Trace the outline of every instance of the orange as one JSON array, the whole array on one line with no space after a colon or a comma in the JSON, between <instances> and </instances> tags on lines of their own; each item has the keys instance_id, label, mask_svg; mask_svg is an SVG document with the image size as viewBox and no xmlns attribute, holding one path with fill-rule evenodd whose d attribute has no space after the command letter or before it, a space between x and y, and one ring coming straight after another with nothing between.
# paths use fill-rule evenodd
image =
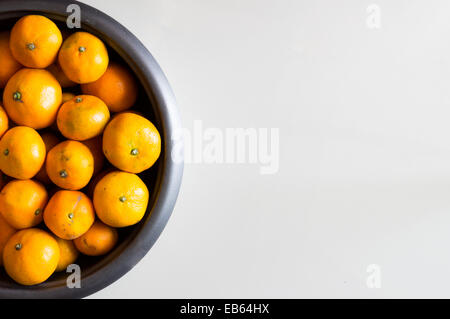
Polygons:
<instances>
[{"instance_id":1,"label":"orange","mask_svg":"<svg viewBox=\"0 0 450 319\"><path fill-rule=\"evenodd\" d=\"M75 96L76 95L70 92L63 92L62 97L62 103L64 103L74 98Z\"/></svg>"},{"instance_id":2,"label":"orange","mask_svg":"<svg viewBox=\"0 0 450 319\"><path fill-rule=\"evenodd\" d=\"M105 73L97 81L81 85L82 92L85 94L94 95L103 100L106 104L111 112L120 112L130 108L136 101L138 94L138 85L132 73L125 67L116 63L110 63Z\"/></svg>"},{"instance_id":3,"label":"orange","mask_svg":"<svg viewBox=\"0 0 450 319\"><path fill-rule=\"evenodd\" d=\"M94 96L88 95L79 95L63 104L60 109L57 116L57 124L60 131L66 138L80 141L92 138L101 134L110 118L109 110L103 101Z\"/></svg>"},{"instance_id":4,"label":"orange","mask_svg":"<svg viewBox=\"0 0 450 319\"><path fill-rule=\"evenodd\" d=\"M12 226L17 229L31 228L41 223L43 216L43 212L48 200L48 195L44 186L38 182L31 180L13 180L4 187L0 193L0 212L7 222Z\"/></svg>"},{"instance_id":5,"label":"orange","mask_svg":"<svg viewBox=\"0 0 450 319\"><path fill-rule=\"evenodd\" d=\"M34 129L23 126L16 126L7 131L0 140L0 170L4 173L14 178L21 179L29 179L36 175L44 163L46 151L44 143L40 135Z\"/></svg>"},{"instance_id":6,"label":"orange","mask_svg":"<svg viewBox=\"0 0 450 319\"><path fill-rule=\"evenodd\" d=\"M11 77L14 74L22 67L20 63L15 60L11 53L9 45L9 40L10 36L9 32L0 32L0 88L4 88L7 82Z\"/></svg>"},{"instance_id":7,"label":"orange","mask_svg":"<svg viewBox=\"0 0 450 319\"><path fill-rule=\"evenodd\" d=\"M10 41L10 49L15 59L25 66L31 68L45 68L54 62L62 43L62 35L56 24L46 17L38 15L27 15L18 20L11 30Z\"/></svg>"},{"instance_id":8,"label":"orange","mask_svg":"<svg viewBox=\"0 0 450 319\"><path fill-rule=\"evenodd\" d=\"M91 201L84 193L77 191L60 190L54 194L48 203L44 211L44 221L47 227L57 236L62 239L71 240L83 235L92 225L94 223L95 217L94 209Z\"/></svg>"},{"instance_id":9,"label":"orange","mask_svg":"<svg viewBox=\"0 0 450 319\"><path fill-rule=\"evenodd\" d=\"M95 36L86 32L76 32L67 38L63 43L60 51L58 57L59 64L66 75L72 81L80 84L92 82L97 80L103 75L107 68L109 61L107 49L103 42Z\"/></svg>"},{"instance_id":10,"label":"orange","mask_svg":"<svg viewBox=\"0 0 450 319\"><path fill-rule=\"evenodd\" d=\"M93 174L94 176L100 172L103 167L104 163L104 155L102 149L102 136L98 136L84 141L81 142L88 147L92 154L94 159L94 172Z\"/></svg>"},{"instance_id":11,"label":"orange","mask_svg":"<svg viewBox=\"0 0 450 319\"><path fill-rule=\"evenodd\" d=\"M77 84L69 79L64 73L58 63L53 63L55 64L50 65L47 69L56 79L60 84L62 88L66 88L76 86Z\"/></svg>"},{"instance_id":12,"label":"orange","mask_svg":"<svg viewBox=\"0 0 450 319\"><path fill-rule=\"evenodd\" d=\"M61 104L62 96L61 86L51 73L45 70L37 69L22 69L11 77L6 86L3 95L3 100L4 106L9 117L17 124L31 127L37 129L48 127L55 121L57 112Z\"/></svg>"},{"instance_id":13,"label":"orange","mask_svg":"<svg viewBox=\"0 0 450 319\"><path fill-rule=\"evenodd\" d=\"M7 115L4 109L0 103L0 137L8 130L9 124L9 120Z\"/></svg>"},{"instance_id":14,"label":"orange","mask_svg":"<svg viewBox=\"0 0 450 319\"><path fill-rule=\"evenodd\" d=\"M46 150L47 155L49 151L60 142L59 138L57 136L50 132L46 132L42 134L41 135L41 136L44 142L46 149ZM45 165L43 165L40 170L36 175L35 178L39 181L45 184L49 184L52 182L51 181L48 176L45 167Z\"/></svg>"},{"instance_id":15,"label":"orange","mask_svg":"<svg viewBox=\"0 0 450 319\"><path fill-rule=\"evenodd\" d=\"M81 143L81 142L68 140L60 143L51 149L47 155L46 164L46 171L51 181L59 187L70 190L79 190L88 184L93 174L94 166L94 159L88 147Z\"/></svg>"},{"instance_id":16,"label":"orange","mask_svg":"<svg viewBox=\"0 0 450 319\"><path fill-rule=\"evenodd\" d=\"M43 282L49 278L54 272L57 266L60 257L60 253L58 245L55 239L48 233L39 229L31 228L19 231L10 237L4 248L3 255L4 268L9 276L18 283L24 285L35 285Z\"/></svg>"},{"instance_id":17,"label":"orange","mask_svg":"<svg viewBox=\"0 0 450 319\"><path fill-rule=\"evenodd\" d=\"M93 201L96 213L100 220L106 224L113 227L124 227L136 224L143 218L147 208L149 197L149 193L145 184L137 175L130 173L118 171L114 171L103 177L97 184L94 191Z\"/></svg>"},{"instance_id":18,"label":"orange","mask_svg":"<svg viewBox=\"0 0 450 319\"><path fill-rule=\"evenodd\" d=\"M3 250L8 240L16 231L12 226L8 224L4 218L3 218L0 213L0 266L4 265L3 264L3 257L2 259L3 254Z\"/></svg>"},{"instance_id":19,"label":"orange","mask_svg":"<svg viewBox=\"0 0 450 319\"><path fill-rule=\"evenodd\" d=\"M107 159L116 167L121 170L133 173L139 173L149 168L155 163L159 156L161 151L161 140L159 132L153 124L148 120L140 115L129 112L124 112L114 117L106 127L103 136L103 151Z\"/></svg>"},{"instance_id":20,"label":"orange","mask_svg":"<svg viewBox=\"0 0 450 319\"><path fill-rule=\"evenodd\" d=\"M73 241L77 249L82 253L86 255L93 256L98 256L103 255L109 252L116 244L118 240L118 235L117 230L113 228L106 225L99 221L95 221L95 222L87 232Z\"/></svg>"},{"instance_id":21,"label":"orange","mask_svg":"<svg viewBox=\"0 0 450 319\"><path fill-rule=\"evenodd\" d=\"M60 256L58 264L56 270L56 272L65 271L69 265L74 263L78 257L79 253L74 244L73 241L69 240L65 240L60 238L56 236L54 236L54 237L57 242L59 246L60 252Z\"/></svg>"}]
</instances>

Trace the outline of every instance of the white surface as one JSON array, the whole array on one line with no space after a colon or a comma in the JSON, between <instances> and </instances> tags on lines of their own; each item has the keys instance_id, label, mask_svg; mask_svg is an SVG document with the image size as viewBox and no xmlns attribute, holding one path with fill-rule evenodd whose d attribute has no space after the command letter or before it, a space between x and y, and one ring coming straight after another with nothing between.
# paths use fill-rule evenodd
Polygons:
<instances>
[{"instance_id":1,"label":"white surface","mask_svg":"<svg viewBox=\"0 0 450 319\"><path fill-rule=\"evenodd\" d=\"M182 190L173 215L165 231L148 255L128 275L92 297L183 298L417 297L449 297L450 239L450 1L377 1L381 11L381 29L369 29L366 24L368 1L355 1L167 0L126 1L94 0L87 2L114 17L139 37L160 63L175 91L186 128L192 128L194 120L202 120L205 127L263 127L280 129L280 169L276 175L260 175L258 165L186 164ZM366 284L369 264L378 264L381 270L381 289L370 289Z\"/></svg>"}]
</instances>

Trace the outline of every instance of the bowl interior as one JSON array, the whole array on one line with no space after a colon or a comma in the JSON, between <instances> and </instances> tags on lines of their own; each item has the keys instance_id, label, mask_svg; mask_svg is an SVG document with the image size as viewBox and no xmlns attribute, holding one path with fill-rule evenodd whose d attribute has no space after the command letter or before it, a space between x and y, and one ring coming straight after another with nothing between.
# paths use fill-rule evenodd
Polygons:
<instances>
[{"instance_id":1,"label":"bowl interior","mask_svg":"<svg viewBox=\"0 0 450 319\"><path fill-rule=\"evenodd\" d=\"M160 159L148 170L140 174L138 174L148 187L150 194L150 199L146 214L141 222L136 225L120 229L118 229L119 235L119 241L114 250L105 256L95 257L89 257L81 255L76 262L81 268L82 276L88 276L98 271L105 265L114 261L115 257L125 250L136 234L140 232L144 224L148 221L150 213L156 201L161 179L163 166L161 158L164 158L164 147L162 147ZM108 49L110 60L128 66L133 73L133 69L128 61L110 46L107 36L98 33L94 30L89 28L72 30L67 28L62 16L53 15L43 12L15 12L0 16L0 30L5 31L10 30L16 21L22 16L28 14L40 14L46 16L54 21L63 33L63 37L77 31L86 31L92 33L103 40ZM161 124L155 110L155 103L151 95L145 91L135 74L139 86L139 94L138 99L132 110L137 111L150 120L158 129L161 134ZM64 272L55 273L45 282L39 285L26 288L29 289L43 289L61 286L66 286L66 282L68 274ZM23 289L24 287L17 284L9 278L2 267L0 267L0 288L12 289L19 288ZM64 89L63 92L72 92L77 95L81 93L78 86L77 87ZM102 169L114 168L105 159L105 167ZM39 227L45 228L43 222ZM87 192L87 187L81 191Z\"/></svg>"}]
</instances>

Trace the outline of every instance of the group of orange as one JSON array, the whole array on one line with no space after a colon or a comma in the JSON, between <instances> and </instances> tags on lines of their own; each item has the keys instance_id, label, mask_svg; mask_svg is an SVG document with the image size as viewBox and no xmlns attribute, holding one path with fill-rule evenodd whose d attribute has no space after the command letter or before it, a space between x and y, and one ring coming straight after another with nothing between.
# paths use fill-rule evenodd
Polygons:
<instances>
[{"instance_id":1,"label":"group of orange","mask_svg":"<svg viewBox=\"0 0 450 319\"><path fill-rule=\"evenodd\" d=\"M161 151L161 139L158 131L150 121L130 109L137 101L138 85L130 71L122 64L109 61L107 48L99 38L87 32L77 32L64 36L53 21L41 15L26 15L16 22L11 31L0 33L0 87L3 91L3 101L0 110L0 262L12 279L23 285L34 285L44 282L56 271L61 271L76 261L79 253L91 256L103 255L110 251L118 241L117 228L134 225L142 219L147 209L149 193L145 184L137 174L151 167L157 160ZM104 171L105 157L112 165ZM64 93L61 88L73 88ZM83 93L76 96L73 92Z\"/></svg>"}]
</instances>

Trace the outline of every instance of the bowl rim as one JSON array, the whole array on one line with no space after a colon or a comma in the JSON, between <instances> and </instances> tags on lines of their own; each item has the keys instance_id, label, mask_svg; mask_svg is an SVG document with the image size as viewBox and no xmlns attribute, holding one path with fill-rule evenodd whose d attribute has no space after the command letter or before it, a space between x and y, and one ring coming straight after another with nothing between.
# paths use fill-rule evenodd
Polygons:
<instances>
[{"instance_id":1,"label":"bowl rim","mask_svg":"<svg viewBox=\"0 0 450 319\"><path fill-rule=\"evenodd\" d=\"M134 35L118 22L106 14L86 4L73 0L3 0L0 9L0 20L6 19L10 15L41 14L59 21L65 21L69 14L66 10L69 4L79 5L81 9L81 28L98 35L103 35L102 39L127 62L138 78L152 103L162 138L164 151L160 159L162 167L158 182L157 197L148 217L137 234L130 241L127 247L111 258L106 257L93 267L96 268L86 275L82 275L81 288L69 288L65 285L49 285L43 284L29 287L21 286L16 286L9 288L0 287L0 298L82 298L103 289L117 280L134 267L149 251L164 229L172 213L180 188L184 165L182 160L173 160L172 153L175 149L182 154L183 146L181 131L181 121L175 98L169 83L160 67L152 55Z\"/></svg>"}]
</instances>

